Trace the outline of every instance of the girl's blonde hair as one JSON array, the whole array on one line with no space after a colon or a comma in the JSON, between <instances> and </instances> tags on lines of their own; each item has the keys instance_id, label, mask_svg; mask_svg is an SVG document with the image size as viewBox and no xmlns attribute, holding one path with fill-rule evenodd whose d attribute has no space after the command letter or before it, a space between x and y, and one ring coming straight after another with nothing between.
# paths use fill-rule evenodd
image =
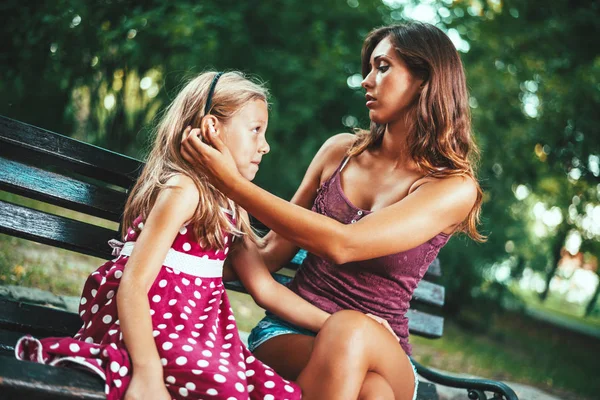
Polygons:
<instances>
[{"instance_id":1,"label":"girl's blonde hair","mask_svg":"<svg viewBox=\"0 0 600 400\"><path fill-rule=\"evenodd\" d=\"M204 111L210 86L217 72L205 72L190 80L164 112L162 117L155 130L154 144L148 156L144 169L130 193L125 208L121 233L125 236L128 228L139 229L132 222L139 216L147 218L160 190L170 186L165 184L173 175L182 174L191 178L196 185L199 193L199 203L189 223L193 228L196 239L206 246L217 249L225 249L224 233L232 233L237 236L246 235L255 243L258 239L247 219L242 217L239 206L234 205L236 219L233 225L220 207L230 209L229 200L209 182L205 174L200 174L188 164L179 152L184 130L187 126L200 127L201 120L205 116ZM209 112L223 123L227 123L237 111L251 101L260 100L267 102L268 91L262 84L252 81L240 72L226 72L219 78L214 91Z\"/></svg>"}]
</instances>

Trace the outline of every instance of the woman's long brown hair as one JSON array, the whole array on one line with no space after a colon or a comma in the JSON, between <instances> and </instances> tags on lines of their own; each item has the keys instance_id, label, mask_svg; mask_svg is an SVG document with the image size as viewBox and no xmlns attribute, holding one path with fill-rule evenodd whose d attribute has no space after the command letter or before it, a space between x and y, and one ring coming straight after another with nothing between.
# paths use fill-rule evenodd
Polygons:
<instances>
[{"instance_id":1,"label":"woman's long brown hair","mask_svg":"<svg viewBox=\"0 0 600 400\"><path fill-rule=\"evenodd\" d=\"M365 40L362 51L362 73L365 78L371 70L370 59L373 51L380 41L389 37L397 53L416 77L425 80L419 96L405 115L408 127L407 140L411 158L426 175L436 178L444 178L452 176L470 176L477 185L477 199L467 218L457 227L457 231L465 233L475 241L483 242L486 238L478 232L483 192L476 179L476 166L479 156L479 151L472 137L470 112L465 74L461 60L452 42L442 31L433 25L415 22L401 25L386 26L372 30ZM370 130L358 130L356 141L348 152L349 156L358 155L367 149L379 146L387 125L371 122Z\"/></svg>"}]
</instances>

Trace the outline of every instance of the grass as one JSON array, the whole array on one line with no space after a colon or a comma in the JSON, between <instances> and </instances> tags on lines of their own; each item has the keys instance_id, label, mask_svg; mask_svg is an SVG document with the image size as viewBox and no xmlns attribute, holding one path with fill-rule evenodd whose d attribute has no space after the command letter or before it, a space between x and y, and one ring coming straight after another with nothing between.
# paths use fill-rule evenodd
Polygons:
<instances>
[{"instance_id":1,"label":"grass","mask_svg":"<svg viewBox=\"0 0 600 400\"><path fill-rule=\"evenodd\" d=\"M552 313L566 320L600 329L600 312L598 312L598 307L600 307L600 302L596 305L596 309L590 316L586 317L584 316L585 306L566 302L563 297L551 292L549 294L548 298L543 302L541 302L537 293L522 291L518 291L517 293L523 300L528 307L533 309Z\"/></svg>"},{"instance_id":2,"label":"grass","mask_svg":"<svg viewBox=\"0 0 600 400\"><path fill-rule=\"evenodd\" d=\"M493 379L528 384L557 395L564 399L576 399L580 400L595 398L600 388L600 381L593 378L598 366L597 356L600 352L600 341L589 337L571 332L544 322L536 321L517 313L507 313L495 318L489 331L483 335L466 331L456 324L447 319L444 335L440 340L430 340L417 337L411 338L415 359L429 366L445 370L485 377Z\"/></svg>"}]
</instances>

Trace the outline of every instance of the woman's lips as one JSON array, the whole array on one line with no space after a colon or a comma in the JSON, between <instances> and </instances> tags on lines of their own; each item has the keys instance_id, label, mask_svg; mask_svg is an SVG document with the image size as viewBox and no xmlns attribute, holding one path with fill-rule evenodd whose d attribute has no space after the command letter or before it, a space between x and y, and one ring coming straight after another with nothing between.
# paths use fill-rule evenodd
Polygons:
<instances>
[{"instance_id":1,"label":"woman's lips","mask_svg":"<svg viewBox=\"0 0 600 400\"><path fill-rule=\"evenodd\" d=\"M372 96L373 95L367 94L366 93L365 97L367 101L366 102L366 107L371 107L375 104L376 100L377 99Z\"/></svg>"}]
</instances>

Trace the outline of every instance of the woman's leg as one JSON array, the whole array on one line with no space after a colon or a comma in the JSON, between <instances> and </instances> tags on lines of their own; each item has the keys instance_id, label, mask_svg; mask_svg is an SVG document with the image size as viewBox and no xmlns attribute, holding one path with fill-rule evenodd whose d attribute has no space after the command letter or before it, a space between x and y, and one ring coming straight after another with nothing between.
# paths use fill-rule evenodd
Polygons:
<instances>
[{"instance_id":1,"label":"woman's leg","mask_svg":"<svg viewBox=\"0 0 600 400\"><path fill-rule=\"evenodd\" d=\"M288 334L275 337L262 344L254 350L254 355L260 360L274 369L280 375L286 379L296 381L304 368L309 362L315 341L315 337L297 334ZM358 398L360 400L394 400L394 394L392 389L385 379L378 374L373 372L369 372L364 379ZM312 382L308 381L300 385L304 392L314 392L311 388Z\"/></svg>"},{"instance_id":2,"label":"woman's leg","mask_svg":"<svg viewBox=\"0 0 600 400\"><path fill-rule=\"evenodd\" d=\"M303 398L310 400L317 399L353 399L358 397L365 378L368 372L373 372L381 376L390 386L396 400L412 400L415 382L412 367L407 356L393 335L380 325L360 312L345 310L331 316L320 331L313 344L310 359L297 380L303 391Z\"/></svg>"}]
</instances>

